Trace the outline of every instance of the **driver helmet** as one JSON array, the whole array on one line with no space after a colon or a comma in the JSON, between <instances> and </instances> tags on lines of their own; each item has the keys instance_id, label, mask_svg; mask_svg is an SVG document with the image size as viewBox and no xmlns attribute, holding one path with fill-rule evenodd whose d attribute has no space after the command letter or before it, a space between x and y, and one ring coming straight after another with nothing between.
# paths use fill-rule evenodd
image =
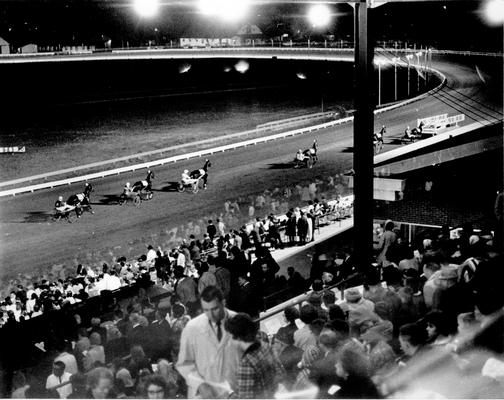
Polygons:
<instances>
[{"instance_id":1,"label":"driver helmet","mask_svg":"<svg viewBox=\"0 0 504 400\"><path fill-rule=\"evenodd\" d=\"M63 197L61 196L59 196L58 199L58 201L63 201Z\"/></svg>"},{"instance_id":2,"label":"driver helmet","mask_svg":"<svg viewBox=\"0 0 504 400\"><path fill-rule=\"evenodd\" d=\"M408 125L406 129L408 129L409 131L410 127Z\"/></svg>"},{"instance_id":3,"label":"driver helmet","mask_svg":"<svg viewBox=\"0 0 504 400\"><path fill-rule=\"evenodd\" d=\"M189 172L186 168L184 171L184 174L188 174Z\"/></svg>"},{"instance_id":4,"label":"driver helmet","mask_svg":"<svg viewBox=\"0 0 504 400\"><path fill-rule=\"evenodd\" d=\"M126 185L126 187L130 187L130 182L127 182Z\"/></svg>"},{"instance_id":5,"label":"driver helmet","mask_svg":"<svg viewBox=\"0 0 504 400\"><path fill-rule=\"evenodd\" d=\"M302 150L300 149L299 148L298 153L302 153Z\"/></svg>"}]
</instances>

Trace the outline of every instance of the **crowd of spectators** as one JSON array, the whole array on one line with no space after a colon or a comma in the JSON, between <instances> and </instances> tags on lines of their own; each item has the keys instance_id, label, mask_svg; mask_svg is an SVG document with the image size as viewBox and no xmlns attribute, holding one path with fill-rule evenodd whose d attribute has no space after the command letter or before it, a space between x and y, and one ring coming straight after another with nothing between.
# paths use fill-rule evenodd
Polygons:
<instances>
[{"instance_id":1,"label":"crowd of spectators","mask_svg":"<svg viewBox=\"0 0 504 400\"><path fill-rule=\"evenodd\" d=\"M458 238L450 238L447 229L413 247L403 240L391 221L387 221L375 247L377 262L363 269L353 265L351 256L336 261L328 257L315 256L309 280L290 267L288 279L278 276L279 267L266 247L258 240L259 235L238 235L243 240L216 240L216 249L203 260L204 246L194 238L171 252L155 251L151 246L134 266L122 259L112 267L104 266L99 277L92 277L86 268L78 267L78 276L71 282L59 282L32 289L36 306L38 297L49 297L52 304L70 304L69 298L85 302L90 287L99 293L125 278L125 273L142 274L165 286L171 295L154 304L143 295L123 304L116 304L108 315L94 318L86 325L75 315L75 323L65 337L58 337L52 353L52 370L42 383L18 369L12 378L11 397L92 398L173 398L186 396L256 398L274 396L279 390L286 396L293 392L320 398L379 398L404 388L409 379L406 371L427 357L444 355L452 373L467 374L469 368L481 371L491 356L475 361L468 349L483 348L498 360L504 352L502 315L494 316L504 305L502 290L502 253L495 251L491 236L474 233L468 225ZM312 287L312 292L301 305L284 309L286 324L276 332L261 333L253 320L263 308L262 301L267 294L286 286L292 289L287 299ZM502 389L498 380L479 373L476 394L491 397ZM354 286L344 290L343 301L337 303L335 292L329 289L334 283L349 278L363 282L363 291ZM246 236L255 249L252 263L245 249ZM15 322L12 309L4 328ZM215 232L209 223L209 236L218 235L218 223Z\"/></svg>"}]
</instances>

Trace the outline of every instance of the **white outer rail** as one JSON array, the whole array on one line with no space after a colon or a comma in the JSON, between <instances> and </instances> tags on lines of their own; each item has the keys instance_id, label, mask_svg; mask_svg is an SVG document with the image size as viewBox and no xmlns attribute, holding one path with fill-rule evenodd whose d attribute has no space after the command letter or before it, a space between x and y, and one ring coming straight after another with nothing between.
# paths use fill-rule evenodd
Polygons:
<instances>
[{"instance_id":1,"label":"white outer rail","mask_svg":"<svg viewBox=\"0 0 504 400\"><path fill-rule=\"evenodd\" d=\"M11 196L18 194L32 192L38 190L71 184L123 173L165 164L201 157L261 143L298 135L323 129L353 121L353 116L309 127L302 128L269 136L263 137L194 152L188 153L167 158L95 173L38 184L2 191L0 193L0 197ZM430 71L436 73L441 77L442 81L436 88L419 96L375 110L374 113L379 114L402 106L426 97L443 87L446 81L446 77L440 72L429 67ZM153 152L147 152L150 154L164 151L164 148ZM132 156L128 156L123 159L132 158ZM44 176L37 176L41 180ZM54 176L57 173L49 173ZM69 169L70 172L76 169ZM31 178L24 178L23 179L28 180ZM96 166L101 163L95 163Z\"/></svg>"}]
</instances>

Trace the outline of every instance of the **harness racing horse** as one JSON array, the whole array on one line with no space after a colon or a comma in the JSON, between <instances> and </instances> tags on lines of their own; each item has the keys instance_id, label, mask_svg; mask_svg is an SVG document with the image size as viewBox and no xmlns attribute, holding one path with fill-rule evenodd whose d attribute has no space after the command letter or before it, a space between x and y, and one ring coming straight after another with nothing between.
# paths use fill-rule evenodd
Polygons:
<instances>
[{"instance_id":1,"label":"harness racing horse","mask_svg":"<svg viewBox=\"0 0 504 400\"><path fill-rule=\"evenodd\" d=\"M313 164L318 160L317 153L317 140L314 140L313 144L311 148L307 149L303 152L303 155L313 158Z\"/></svg>"},{"instance_id":2,"label":"harness racing horse","mask_svg":"<svg viewBox=\"0 0 504 400\"><path fill-rule=\"evenodd\" d=\"M200 169L196 170L194 170L190 173L190 177L191 179L195 179L202 180L203 182L203 188L206 189L207 187L208 172L208 168L211 167L211 162L207 159L206 158L204 166Z\"/></svg>"},{"instance_id":3,"label":"harness racing horse","mask_svg":"<svg viewBox=\"0 0 504 400\"><path fill-rule=\"evenodd\" d=\"M145 191L151 193L152 193L152 187L151 185L152 181L155 177L154 172L150 170L148 170L148 172L147 176L145 180L135 182L132 187L132 191L134 192L138 192Z\"/></svg>"},{"instance_id":4,"label":"harness racing horse","mask_svg":"<svg viewBox=\"0 0 504 400\"><path fill-rule=\"evenodd\" d=\"M66 204L70 206L75 207L75 211L78 218L80 218L80 217L84 211L88 211L92 214L94 214L94 212L90 204L89 197L84 193L78 193L80 194L75 194L70 196L67 201Z\"/></svg>"}]
</instances>

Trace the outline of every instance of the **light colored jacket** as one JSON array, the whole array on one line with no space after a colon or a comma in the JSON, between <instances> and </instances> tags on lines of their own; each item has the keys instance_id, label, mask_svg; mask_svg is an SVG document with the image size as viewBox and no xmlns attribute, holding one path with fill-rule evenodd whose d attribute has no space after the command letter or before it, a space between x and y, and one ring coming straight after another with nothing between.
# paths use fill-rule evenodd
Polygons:
<instances>
[{"instance_id":1,"label":"light colored jacket","mask_svg":"<svg viewBox=\"0 0 504 400\"><path fill-rule=\"evenodd\" d=\"M212 327L208 318L205 314L202 314L188 322L181 335L180 349L176 368L186 381L188 388L188 398L195 398L197 390L201 383L206 382L213 384L227 382L235 389L237 379L236 374L241 356L241 352L235 343L233 343L231 336L224 328L224 320L221 325L223 335L219 344L216 333ZM226 313L228 317L235 315L234 312L226 309Z\"/></svg>"}]
</instances>

